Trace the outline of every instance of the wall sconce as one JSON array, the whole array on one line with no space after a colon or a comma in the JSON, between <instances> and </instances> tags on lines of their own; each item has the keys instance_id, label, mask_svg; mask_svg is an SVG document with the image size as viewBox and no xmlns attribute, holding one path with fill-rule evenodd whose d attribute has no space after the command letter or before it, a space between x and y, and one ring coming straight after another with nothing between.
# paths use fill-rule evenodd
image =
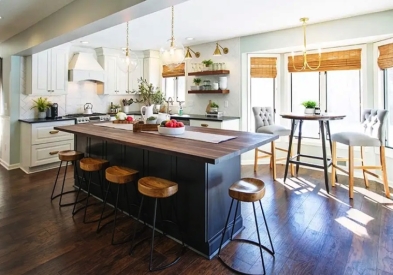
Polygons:
<instances>
[{"instance_id":1,"label":"wall sconce","mask_svg":"<svg viewBox=\"0 0 393 275\"><path fill-rule=\"evenodd\" d=\"M199 52L195 52L189 47L187 47L187 51L185 57L185 59L192 59L191 51L193 54L194 52L195 57L198 58L200 57L200 53Z\"/></svg>"},{"instance_id":2,"label":"wall sconce","mask_svg":"<svg viewBox=\"0 0 393 275\"><path fill-rule=\"evenodd\" d=\"M219 45L217 41L216 46L216 48L213 54L213 56L219 56L223 55L221 53L220 47L222 49L224 54L227 54L229 52L228 48L224 48L220 45Z\"/></svg>"}]
</instances>

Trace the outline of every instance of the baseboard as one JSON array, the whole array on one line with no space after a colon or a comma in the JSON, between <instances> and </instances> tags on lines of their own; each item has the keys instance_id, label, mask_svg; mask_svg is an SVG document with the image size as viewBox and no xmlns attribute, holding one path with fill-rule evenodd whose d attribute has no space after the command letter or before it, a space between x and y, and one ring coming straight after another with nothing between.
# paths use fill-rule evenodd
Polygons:
<instances>
[{"instance_id":1,"label":"baseboard","mask_svg":"<svg viewBox=\"0 0 393 275\"><path fill-rule=\"evenodd\" d=\"M60 167L59 166L60 161L57 162L48 164L34 167L18 167L27 174L29 174L39 172L56 168ZM68 164L71 165L71 164L72 163ZM63 166L64 168L64 163Z\"/></svg>"},{"instance_id":2,"label":"baseboard","mask_svg":"<svg viewBox=\"0 0 393 275\"><path fill-rule=\"evenodd\" d=\"M20 164L19 163L13 164L10 165L9 163L1 159L0 158L0 163L4 168L8 170L12 170L20 168Z\"/></svg>"},{"instance_id":3,"label":"baseboard","mask_svg":"<svg viewBox=\"0 0 393 275\"><path fill-rule=\"evenodd\" d=\"M360 171L362 170L355 170L354 177L356 178L363 179L363 173ZM254 160L242 160L241 163L241 165L254 165ZM260 165L266 164L267 165L271 163L267 160L259 160L258 163ZM306 169L322 171L321 169L312 167L307 167L301 166L301 167ZM382 184L382 182L380 179L373 177L369 177L369 180L373 180L378 182ZM348 175L336 169L337 174L339 175L348 176ZM389 186L393 188L393 181L388 181ZM278 165L286 165L283 163L278 163Z\"/></svg>"}]
</instances>

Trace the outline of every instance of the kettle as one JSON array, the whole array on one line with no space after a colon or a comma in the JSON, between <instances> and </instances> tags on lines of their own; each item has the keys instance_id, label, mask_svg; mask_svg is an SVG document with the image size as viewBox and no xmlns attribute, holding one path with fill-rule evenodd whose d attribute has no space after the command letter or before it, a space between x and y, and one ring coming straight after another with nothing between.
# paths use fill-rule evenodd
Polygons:
<instances>
[{"instance_id":1,"label":"kettle","mask_svg":"<svg viewBox=\"0 0 393 275\"><path fill-rule=\"evenodd\" d=\"M94 113L92 111L93 105L90 103L86 103L84 106L84 114L90 114Z\"/></svg>"}]
</instances>

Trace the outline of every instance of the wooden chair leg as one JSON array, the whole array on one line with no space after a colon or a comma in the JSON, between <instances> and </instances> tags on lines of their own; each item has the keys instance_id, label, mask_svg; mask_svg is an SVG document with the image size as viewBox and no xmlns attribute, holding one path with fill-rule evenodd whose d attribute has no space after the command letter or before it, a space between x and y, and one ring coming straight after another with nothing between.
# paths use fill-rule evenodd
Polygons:
<instances>
[{"instance_id":1,"label":"wooden chair leg","mask_svg":"<svg viewBox=\"0 0 393 275\"><path fill-rule=\"evenodd\" d=\"M366 172L365 173L365 169L362 169L363 175L364 180L366 188L370 187L369 186L369 184ZM364 148L365 147L361 146L361 157L362 161L361 159L362 166L364 166L364 158L365 160Z\"/></svg>"},{"instance_id":2,"label":"wooden chair leg","mask_svg":"<svg viewBox=\"0 0 393 275\"><path fill-rule=\"evenodd\" d=\"M273 140L271 143L271 164L273 172L273 180L276 180L276 154L275 143Z\"/></svg>"},{"instance_id":3,"label":"wooden chair leg","mask_svg":"<svg viewBox=\"0 0 393 275\"><path fill-rule=\"evenodd\" d=\"M349 154L348 158L349 168L349 198L352 199L353 199L354 193L354 155L353 146L349 146Z\"/></svg>"},{"instance_id":4,"label":"wooden chair leg","mask_svg":"<svg viewBox=\"0 0 393 275\"><path fill-rule=\"evenodd\" d=\"M332 143L332 167L331 180L331 184L334 188L336 181L335 182L336 175L336 170L335 166L337 165L336 147L337 144L334 140Z\"/></svg>"},{"instance_id":5,"label":"wooden chair leg","mask_svg":"<svg viewBox=\"0 0 393 275\"><path fill-rule=\"evenodd\" d=\"M255 148L255 152L254 163L254 172L257 172L258 158L258 148Z\"/></svg>"},{"instance_id":6,"label":"wooden chair leg","mask_svg":"<svg viewBox=\"0 0 393 275\"><path fill-rule=\"evenodd\" d=\"M293 164L294 163L290 163L291 175L293 178L295 175L295 169L293 168L295 168ZM291 148L290 155L291 159L293 155L292 150ZM290 135L289 138L290 140Z\"/></svg>"},{"instance_id":7,"label":"wooden chair leg","mask_svg":"<svg viewBox=\"0 0 393 275\"><path fill-rule=\"evenodd\" d=\"M390 192L388 183L388 179L387 175L386 166L385 147L384 146L380 146L380 162L381 164L383 181L385 192L386 197L390 198Z\"/></svg>"}]
</instances>

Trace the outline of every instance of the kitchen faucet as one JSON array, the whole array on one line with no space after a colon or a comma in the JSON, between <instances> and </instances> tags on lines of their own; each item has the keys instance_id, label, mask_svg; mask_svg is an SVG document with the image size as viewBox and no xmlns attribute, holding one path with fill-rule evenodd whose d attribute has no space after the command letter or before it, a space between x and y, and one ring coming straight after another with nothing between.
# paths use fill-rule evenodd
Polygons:
<instances>
[{"instance_id":1,"label":"kitchen faucet","mask_svg":"<svg viewBox=\"0 0 393 275\"><path fill-rule=\"evenodd\" d=\"M169 108L169 104L170 102L173 107L173 101L172 97L169 97L166 102L167 102L167 111L168 115L170 112Z\"/></svg>"}]
</instances>

